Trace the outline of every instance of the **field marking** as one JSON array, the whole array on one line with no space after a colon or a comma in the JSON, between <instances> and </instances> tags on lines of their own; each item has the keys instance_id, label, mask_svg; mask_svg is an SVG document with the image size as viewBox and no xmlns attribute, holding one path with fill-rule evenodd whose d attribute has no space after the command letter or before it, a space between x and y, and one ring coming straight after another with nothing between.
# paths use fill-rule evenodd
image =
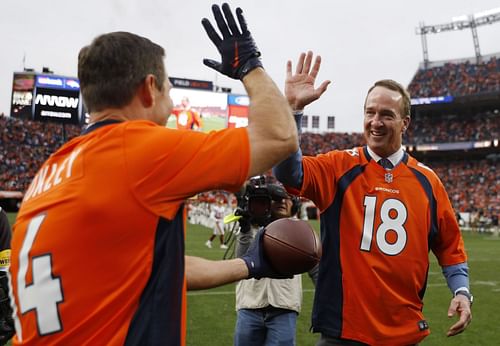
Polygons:
<instances>
[{"instance_id":1,"label":"field marking","mask_svg":"<svg viewBox=\"0 0 500 346\"><path fill-rule=\"evenodd\" d=\"M226 295L235 295L235 292L233 291L217 291L213 292L207 291L191 291L186 293L189 296L203 296L205 295L209 296ZM316 290L312 289L303 289L302 292L304 293L308 293L313 292Z\"/></svg>"},{"instance_id":2,"label":"field marking","mask_svg":"<svg viewBox=\"0 0 500 346\"><path fill-rule=\"evenodd\" d=\"M474 281L473 280L472 285L476 285L491 286L496 286L498 285L498 281Z\"/></svg>"},{"instance_id":3,"label":"field marking","mask_svg":"<svg viewBox=\"0 0 500 346\"><path fill-rule=\"evenodd\" d=\"M199 291L191 291L187 292L187 296L209 296L230 295L235 295L235 291L209 291L201 290ZM473 281L471 286L486 286L495 287L499 285L499 281ZM440 287L447 286L447 283L428 283L426 287ZM312 293L316 291L313 289L303 289L302 292L305 293ZM494 291L498 291L499 289L494 289Z\"/></svg>"}]
</instances>

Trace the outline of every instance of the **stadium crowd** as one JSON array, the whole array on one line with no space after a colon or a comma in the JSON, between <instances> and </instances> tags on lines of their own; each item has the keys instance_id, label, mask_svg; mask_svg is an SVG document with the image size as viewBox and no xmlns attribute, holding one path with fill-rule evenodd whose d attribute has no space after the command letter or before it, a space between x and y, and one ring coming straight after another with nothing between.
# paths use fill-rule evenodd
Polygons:
<instances>
[{"instance_id":1,"label":"stadium crowd","mask_svg":"<svg viewBox=\"0 0 500 346\"><path fill-rule=\"evenodd\" d=\"M496 92L500 91L500 58L492 57L489 60L478 63L467 61L458 63L448 62L440 66L419 69L409 85L408 90L413 97L454 96L463 96L486 93Z\"/></svg>"},{"instance_id":2,"label":"stadium crowd","mask_svg":"<svg viewBox=\"0 0 500 346\"><path fill-rule=\"evenodd\" d=\"M426 115L420 115L412 119L411 125L405 135L404 142L408 144L436 143L455 142L469 142L500 139L500 115L499 111L495 109L494 111L489 111L472 115L471 114L463 115L452 114L436 116L432 114Z\"/></svg>"},{"instance_id":3,"label":"stadium crowd","mask_svg":"<svg viewBox=\"0 0 500 346\"><path fill-rule=\"evenodd\" d=\"M475 161L433 162L429 163L430 167L440 176L443 183L446 187L453 205L456 211L464 213L470 213L472 219L482 217L486 219L486 223L493 222L500 214L500 175L498 174L500 167L499 161L492 161L484 159Z\"/></svg>"},{"instance_id":4,"label":"stadium crowd","mask_svg":"<svg viewBox=\"0 0 500 346\"><path fill-rule=\"evenodd\" d=\"M333 149L345 149L364 145L365 141L362 133L334 133L317 134L313 133L303 133L301 139L301 148L304 155L315 155L319 153L323 153Z\"/></svg>"},{"instance_id":5,"label":"stadium crowd","mask_svg":"<svg viewBox=\"0 0 500 346\"><path fill-rule=\"evenodd\" d=\"M53 152L66 141L78 135L81 131L81 127L74 125L63 125L22 120L10 117L0 116L0 190L9 191L25 191L42 162ZM472 218L482 217L490 222L497 220L500 213L500 188L499 163L486 160L473 161L433 162L426 163L438 173L446 187L456 211L470 214ZM492 112L478 115L467 121L468 127L459 122L441 118L435 120L430 116L414 120L405 140L406 143L428 143L478 140L499 138L500 130L499 114ZM365 144L362 133L327 133L323 134L303 133L301 143L304 155L314 155L333 149L346 149ZM211 203L219 193L210 192L200 196L201 207ZM226 196L226 203L236 204Z\"/></svg>"},{"instance_id":6,"label":"stadium crowd","mask_svg":"<svg viewBox=\"0 0 500 346\"><path fill-rule=\"evenodd\" d=\"M24 120L0 115L0 190L9 191L25 191L42 163L58 148L66 141L78 135L81 131L81 127L74 125L64 125L52 123L46 123Z\"/></svg>"}]
</instances>

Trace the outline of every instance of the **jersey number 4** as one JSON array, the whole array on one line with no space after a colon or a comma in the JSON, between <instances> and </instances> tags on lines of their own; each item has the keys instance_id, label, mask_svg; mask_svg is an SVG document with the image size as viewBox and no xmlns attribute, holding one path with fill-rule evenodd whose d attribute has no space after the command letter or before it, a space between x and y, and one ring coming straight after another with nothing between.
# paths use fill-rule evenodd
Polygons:
<instances>
[{"instance_id":1,"label":"jersey number 4","mask_svg":"<svg viewBox=\"0 0 500 346\"><path fill-rule=\"evenodd\" d=\"M39 214L30 221L19 255L19 268L16 279L17 285L17 292L19 303L19 311L23 314L35 310L38 330L40 335L48 335L62 330L62 323L61 323L57 304L63 301L61 282L60 278L52 276L52 263L51 254L45 254L30 258L29 254L35 240L37 234L47 214ZM30 264L32 273L32 283L26 285L26 277Z\"/></svg>"},{"instance_id":2,"label":"jersey number 4","mask_svg":"<svg viewBox=\"0 0 500 346\"><path fill-rule=\"evenodd\" d=\"M378 247L384 254L393 256L399 254L405 248L407 241L407 232L404 227L407 217L407 210L404 204L400 201L396 199L387 199L382 204L379 211L380 215L381 223L376 231L376 243ZM374 224L376 212L376 205L377 197L373 196L365 196L364 202L365 211L363 229L363 233L360 247L362 251L370 251L371 249L374 230ZM396 238L394 242L389 242L387 238L389 230L395 232Z\"/></svg>"}]
</instances>

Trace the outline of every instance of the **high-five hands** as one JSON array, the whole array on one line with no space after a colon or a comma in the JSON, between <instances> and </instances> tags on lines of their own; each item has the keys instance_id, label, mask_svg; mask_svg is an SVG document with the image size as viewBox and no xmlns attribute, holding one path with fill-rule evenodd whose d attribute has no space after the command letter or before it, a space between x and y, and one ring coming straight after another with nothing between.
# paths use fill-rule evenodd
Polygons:
<instances>
[{"instance_id":1,"label":"high-five hands","mask_svg":"<svg viewBox=\"0 0 500 346\"><path fill-rule=\"evenodd\" d=\"M315 57L314 65L311 66L313 58L313 53L309 51L306 53L301 53L296 67L295 74L292 74L292 63L289 59L286 68L285 95L289 104L293 110L303 110L304 107L316 100L325 92L330 82L329 80L324 81L318 88L314 88L315 81L319 71L321 63L321 58L319 55Z\"/></svg>"},{"instance_id":2,"label":"high-five hands","mask_svg":"<svg viewBox=\"0 0 500 346\"><path fill-rule=\"evenodd\" d=\"M231 78L242 80L244 76L252 70L258 67L263 67L260 58L260 54L250 33L247 28L247 24L240 8L235 9L241 32L237 25L228 3L224 3L222 6L223 15L218 5L212 5L212 10L218 27L222 35L222 39L207 18L202 18L202 24L211 40L215 45L221 55L221 63L210 59L204 59L203 61L206 66L210 67Z\"/></svg>"}]
</instances>

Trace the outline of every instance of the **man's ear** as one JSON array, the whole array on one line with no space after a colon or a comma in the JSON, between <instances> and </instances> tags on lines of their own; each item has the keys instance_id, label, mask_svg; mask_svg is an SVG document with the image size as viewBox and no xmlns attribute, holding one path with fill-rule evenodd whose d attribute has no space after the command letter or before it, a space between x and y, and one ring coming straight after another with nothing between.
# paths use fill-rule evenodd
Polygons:
<instances>
[{"instance_id":1,"label":"man's ear","mask_svg":"<svg viewBox=\"0 0 500 346\"><path fill-rule=\"evenodd\" d=\"M155 98L156 94L155 93L157 89L156 86L156 82L155 78L152 74L148 74L144 80L139 87L138 92L142 105L146 108L152 107L155 103Z\"/></svg>"},{"instance_id":2,"label":"man's ear","mask_svg":"<svg viewBox=\"0 0 500 346\"><path fill-rule=\"evenodd\" d=\"M411 117L409 115L407 116L403 119L403 124L404 124L403 128L403 132L406 132L407 131L411 121Z\"/></svg>"}]
</instances>

